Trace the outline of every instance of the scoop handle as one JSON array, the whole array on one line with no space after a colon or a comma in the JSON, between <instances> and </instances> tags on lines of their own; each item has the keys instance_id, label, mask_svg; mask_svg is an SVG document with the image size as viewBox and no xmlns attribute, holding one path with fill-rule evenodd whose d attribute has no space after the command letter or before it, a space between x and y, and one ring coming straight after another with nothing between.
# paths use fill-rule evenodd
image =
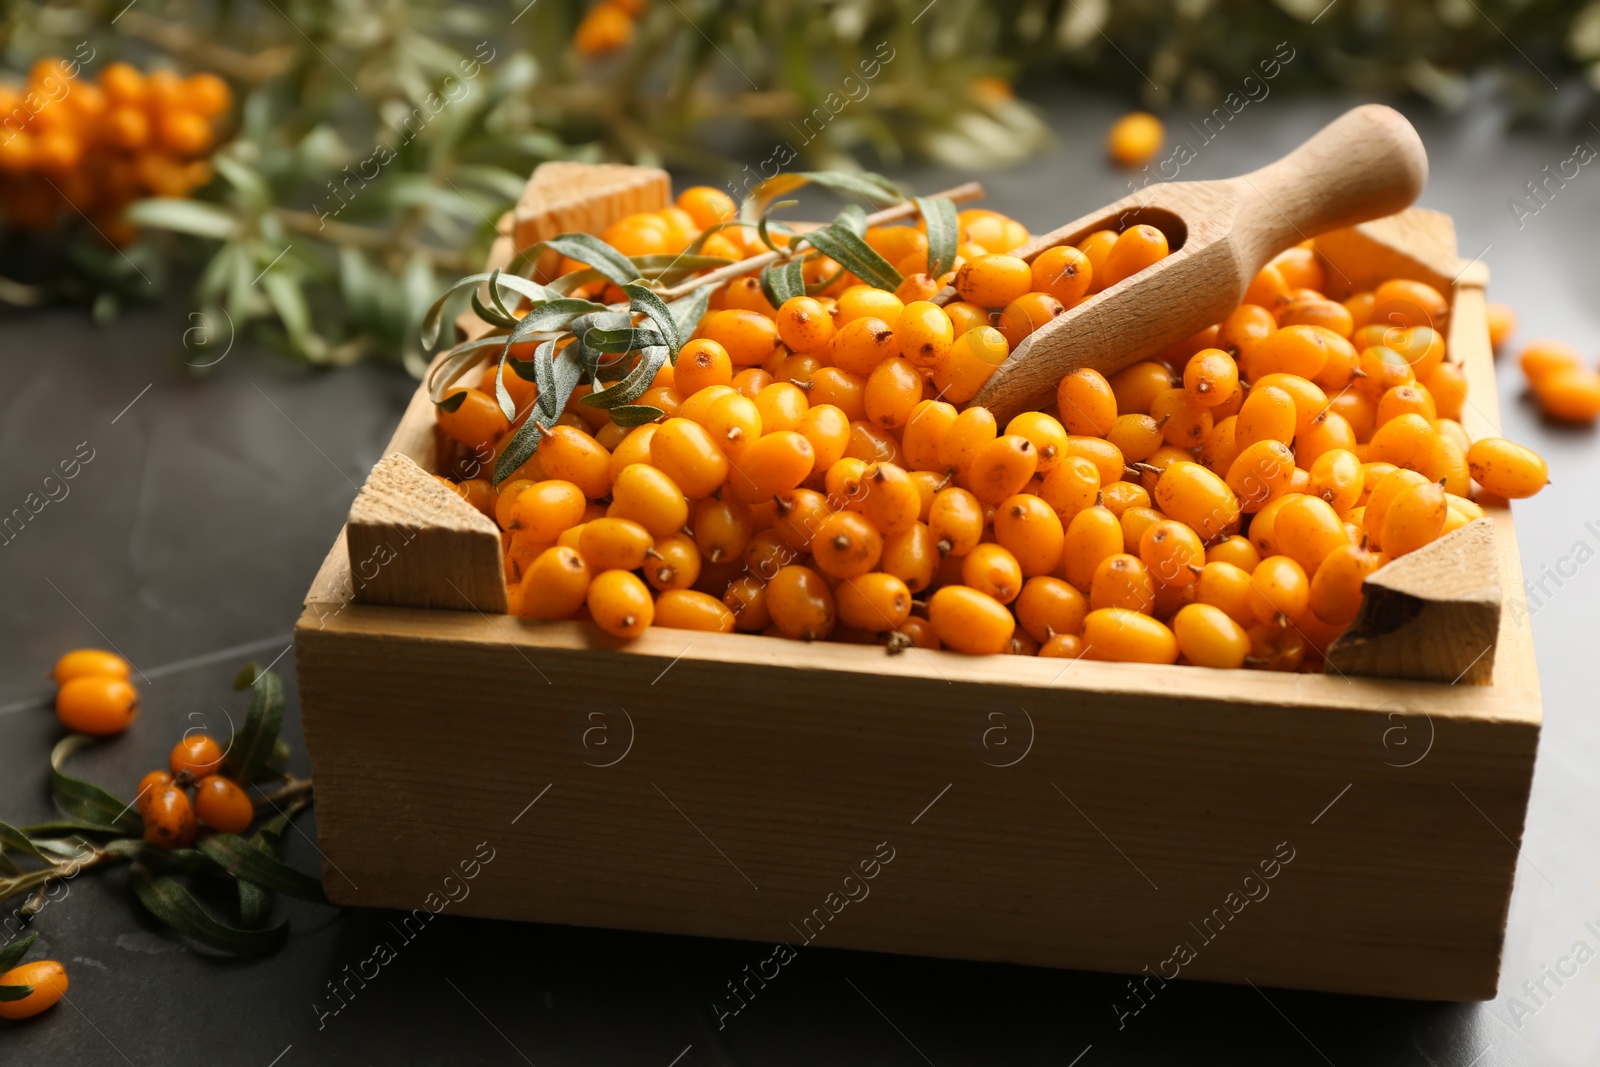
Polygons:
<instances>
[{"instance_id":1,"label":"scoop handle","mask_svg":"<svg viewBox=\"0 0 1600 1067\"><path fill-rule=\"evenodd\" d=\"M1235 233L1250 240L1266 257L1308 237L1400 212L1416 200L1428 178L1427 154L1418 133L1404 116L1386 105L1368 104L1349 110L1280 160L1238 179L1243 207ZM1250 205L1255 194L1266 203Z\"/></svg>"}]
</instances>

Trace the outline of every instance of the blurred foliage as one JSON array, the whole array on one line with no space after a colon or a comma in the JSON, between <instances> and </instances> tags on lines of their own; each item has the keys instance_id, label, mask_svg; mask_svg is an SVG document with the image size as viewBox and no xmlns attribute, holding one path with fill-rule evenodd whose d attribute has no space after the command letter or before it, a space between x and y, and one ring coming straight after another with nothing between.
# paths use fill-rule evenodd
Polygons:
<instances>
[{"instance_id":1,"label":"blurred foliage","mask_svg":"<svg viewBox=\"0 0 1600 1067\"><path fill-rule=\"evenodd\" d=\"M1295 53L1273 88L1344 88L1365 93L1417 92L1448 109L1468 104L1472 79L1485 76L1522 112L1544 105L1558 84L1586 76L1600 86L1600 4L1538 0L653 0L605 0L630 13L625 43L578 54L572 38L593 4L582 0L108 0L0 0L0 50L13 71L88 43L98 65L125 58L144 69L213 70L229 78L239 97L233 141L216 157L217 178L197 201L145 201L133 213L147 233L134 248L53 255L59 277L33 290L0 279L0 300L45 294L92 300L103 315L158 288L153 271L127 269L151 256L204 255L196 297L210 331L248 330L302 359L329 364L398 356L418 375L425 365L417 328L442 279L475 266L533 164L546 159L611 159L672 165L722 175L742 194L760 164L787 146L805 167L852 167L859 156L890 166L909 154L967 168L1013 163L1047 142L1043 119L1009 92L1010 79L1032 72L1064 73L1159 108L1215 104L1286 41ZM99 239L88 230L65 238L88 249Z\"/></svg>"}]
</instances>

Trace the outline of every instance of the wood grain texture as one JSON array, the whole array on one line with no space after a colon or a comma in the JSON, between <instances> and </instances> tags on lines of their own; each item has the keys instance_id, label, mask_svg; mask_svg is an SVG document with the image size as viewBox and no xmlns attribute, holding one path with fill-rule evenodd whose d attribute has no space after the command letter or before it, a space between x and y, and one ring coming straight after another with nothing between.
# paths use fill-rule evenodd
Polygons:
<instances>
[{"instance_id":1,"label":"wood grain texture","mask_svg":"<svg viewBox=\"0 0 1600 1067\"><path fill-rule=\"evenodd\" d=\"M1482 684L1491 679L1503 597L1495 555L1493 522L1486 518L1471 523L1434 542L1383 567L1364 582L1365 597L1355 623L1327 651L1328 668L1340 674L1418 679L1449 684Z\"/></svg>"},{"instance_id":2,"label":"wood grain texture","mask_svg":"<svg viewBox=\"0 0 1600 1067\"><path fill-rule=\"evenodd\" d=\"M542 623L497 615L382 607L350 602L345 554L333 551L314 585L295 642L306 735L317 783L327 891L341 903L415 909L484 841L496 854L457 909L473 915L1128 972L1168 974L1178 944L1195 953L1182 977L1420 998L1477 999L1492 996L1542 713L1526 615L1504 610L1490 678L1474 686L1350 677L971 656L657 629L625 646L581 622ZM1390 219L1328 236L1348 283L1358 289L1395 274L1430 280L1455 252L1447 218L1408 211L1400 227L1427 234L1432 248L1413 257L1389 247ZM1454 286L1448 338L1475 391L1468 430L1478 437L1497 417L1481 287ZM1501 591L1522 588L1511 514L1503 502L1486 501ZM396 443L419 448L429 411L407 412ZM895 856L868 882L858 868L884 843ZM1259 872L1282 844L1295 855L1269 882ZM1245 891L1269 894L1233 913Z\"/></svg>"},{"instance_id":3,"label":"wood grain texture","mask_svg":"<svg viewBox=\"0 0 1600 1067\"><path fill-rule=\"evenodd\" d=\"M1322 233L1401 211L1416 199L1426 181L1427 158L1416 132L1398 112L1380 105L1368 105L1348 111L1283 159L1247 175L1224 181L1158 183L1028 243L1013 254L1029 261L1048 248L1079 242L1092 231L1147 223L1163 231L1174 251L1157 263L1067 310L1022 341L967 406L988 407L1002 425L1021 411L1047 406L1064 374L1087 367L1109 374L1225 318L1239 303L1254 275L1274 256L1298 242Z\"/></svg>"},{"instance_id":4,"label":"wood grain texture","mask_svg":"<svg viewBox=\"0 0 1600 1067\"><path fill-rule=\"evenodd\" d=\"M539 242L566 233L598 233L627 214L657 210L671 204L671 177L661 169L617 164L596 164L562 161L539 164L512 213L511 235L516 251L524 251ZM536 266L533 276L538 279L553 277L560 257L550 252Z\"/></svg>"},{"instance_id":5,"label":"wood grain texture","mask_svg":"<svg viewBox=\"0 0 1600 1067\"><path fill-rule=\"evenodd\" d=\"M502 564L501 534L495 523L423 469L410 457L396 450L380 460L353 502L345 531L349 569L356 601L371 604L505 613L507 597Z\"/></svg>"}]
</instances>

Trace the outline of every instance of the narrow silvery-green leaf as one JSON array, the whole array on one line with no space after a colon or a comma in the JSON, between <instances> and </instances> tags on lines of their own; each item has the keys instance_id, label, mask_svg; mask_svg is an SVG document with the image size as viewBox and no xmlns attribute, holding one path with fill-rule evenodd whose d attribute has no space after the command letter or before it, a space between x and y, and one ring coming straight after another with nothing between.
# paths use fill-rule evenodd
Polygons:
<instances>
[{"instance_id":1,"label":"narrow silvery-green leaf","mask_svg":"<svg viewBox=\"0 0 1600 1067\"><path fill-rule=\"evenodd\" d=\"M925 224L928 246L928 274L936 280L952 268L957 253L959 226L957 209L952 201L944 197L917 197L915 202Z\"/></svg>"},{"instance_id":2,"label":"narrow silvery-green leaf","mask_svg":"<svg viewBox=\"0 0 1600 1067\"><path fill-rule=\"evenodd\" d=\"M668 350L668 357L675 361L677 354L683 343L683 336L669 307L657 294L641 284L633 283L622 287L625 294L629 297L631 310L644 315L655 326Z\"/></svg>"},{"instance_id":3,"label":"narrow silvery-green leaf","mask_svg":"<svg viewBox=\"0 0 1600 1067\"><path fill-rule=\"evenodd\" d=\"M639 278L639 273L630 260L601 239L589 234L565 234L540 243L597 271L619 287Z\"/></svg>"},{"instance_id":4,"label":"narrow silvery-green leaf","mask_svg":"<svg viewBox=\"0 0 1600 1067\"><path fill-rule=\"evenodd\" d=\"M130 868L130 880L139 901L152 915L180 934L213 949L235 955L258 955L272 952L281 946L287 938L288 926L286 922L265 930L246 930L228 925L210 914L188 890L172 878L153 874L144 863L135 862Z\"/></svg>"},{"instance_id":5,"label":"narrow silvery-green leaf","mask_svg":"<svg viewBox=\"0 0 1600 1067\"><path fill-rule=\"evenodd\" d=\"M80 734L70 734L57 743L51 753L52 795L59 809L73 819L101 830L134 834L143 833L142 820L131 804L123 801L100 787L67 775L62 769L65 761L78 751L95 743L95 738Z\"/></svg>"},{"instance_id":6,"label":"narrow silvery-green leaf","mask_svg":"<svg viewBox=\"0 0 1600 1067\"><path fill-rule=\"evenodd\" d=\"M280 730L285 701L282 680L276 673L269 670L260 672L252 685L252 700L243 725L233 739L224 760L224 766L231 778L244 785L261 779Z\"/></svg>"},{"instance_id":7,"label":"narrow silvery-green leaf","mask_svg":"<svg viewBox=\"0 0 1600 1067\"><path fill-rule=\"evenodd\" d=\"M843 225L835 223L804 235L804 239L869 285L890 291L895 290L903 280L896 269L866 243L863 238Z\"/></svg>"},{"instance_id":8,"label":"narrow silvery-green leaf","mask_svg":"<svg viewBox=\"0 0 1600 1067\"><path fill-rule=\"evenodd\" d=\"M232 237L238 228L236 219L218 206L198 200L170 198L152 198L134 202L125 210L125 218L138 225L186 233L197 236L221 240Z\"/></svg>"}]
</instances>

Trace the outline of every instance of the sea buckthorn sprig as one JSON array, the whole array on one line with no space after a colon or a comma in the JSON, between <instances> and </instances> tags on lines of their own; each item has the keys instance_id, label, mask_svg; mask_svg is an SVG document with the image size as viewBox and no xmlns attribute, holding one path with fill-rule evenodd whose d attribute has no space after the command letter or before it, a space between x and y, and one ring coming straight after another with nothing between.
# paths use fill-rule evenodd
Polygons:
<instances>
[{"instance_id":1,"label":"sea buckthorn sprig","mask_svg":"<svg viewBox=\"0 0 1600 1067\"><path fill-rule=\"evenodd\" d=\"M0 114L7 120L0 136L0 209L9 225L40 230L84 217L103 238L119 246L131 241L137 231L123 213L131 202L147 196L181 198L212 179L210 157L232 105L231 91L223 80L210 72L183 77L164 69L143 73L127 63L111 63L93 80L82 76L78 62L52 57L37 62L23 85L0 84Z\"/></svg>"},{"instance_id":2,"label":"sea buckthorn sprig","mask_svg":"<svg viewBox=\"0 0 1600 1067\"><path fill-rule=\"evenodd\" d=\"M531 454L511 453L512 423L468 424L441 408L442 433L499 460L496 479L446 479L502 528L511 611L535 619L584 619L623 641L658 626L951 650L1291 671L1320 669L1327 648L1359 614L1366 577L1485 514L1473 492L1524 498L1546 483L1544 464L1529 451L1497 437L1471 441L1460 423L1466 379L1445 348L1449 302L1428 284L1397 278L1337 301L1324 294L1323 266L1310 244L1284 252L1252 279L1245 302L1223 321L1109 377L1089 368L1064 376L1051 409L1025 412L1002 427L984 407L962 407L1019 343L1068 308L1156 263L1170 250L1161 230L1139 224L1018 259L1027 231L992 211L955 212L953 234L930 234L936 223L866 227L860 240L898 275L864 283L855 263L773 262L766 276L725 267L697 325L683 331L678 361L657 363L647 385L657 416L625 420L571 392ZM488 369L476 405L492 415ZM949 271L935 279L924 268L949 255ZM517 402L537 412L538 381ZM757 237L774 229L763 207ZM934 301L947 283L956 298Z\"/></svg>"},{"instance_id":3,"label":"sea buckthorn sprig","mask_svg":"<svg viewBox=\"0 0 1600 1067\"><path fill-rule=\"evenodd\" d=\"M133 892L146 911L184 937L221 952L244 955L274 951L288 935L287 921L270 924L274 894L326 903L319 881L281 862L281 836L294 816L311 803L312 782L285 774L288 747L277 737L285 700L281 678L250 664L237 675L234 688L251 690L251 703L241 726L223 743L204 733L187 733L173 748L166 767L144 775L131 802L66 772L65 764L74 754L97 742L90 733L72 732L55 745L50 757L52 795L62 819L19 828L0 821L0 905L17 896L28 897L16 913L31 922L55 896L54 887L92 868L128 861ZM47 1009L67 988L60 964L43 962L14 967L33 940L30 935L0 953L0 1018L22 1018ZM84 648L61 657L53 671L64 692L86 680L124 682L131 668L119 655ZM223 919L201 903L181 877L230 878L237 884L237 918ZM246 788L277 782L277 787L252 797ZM258 805L273 815L257 826Z\"/></svg>"}]
</instances>

